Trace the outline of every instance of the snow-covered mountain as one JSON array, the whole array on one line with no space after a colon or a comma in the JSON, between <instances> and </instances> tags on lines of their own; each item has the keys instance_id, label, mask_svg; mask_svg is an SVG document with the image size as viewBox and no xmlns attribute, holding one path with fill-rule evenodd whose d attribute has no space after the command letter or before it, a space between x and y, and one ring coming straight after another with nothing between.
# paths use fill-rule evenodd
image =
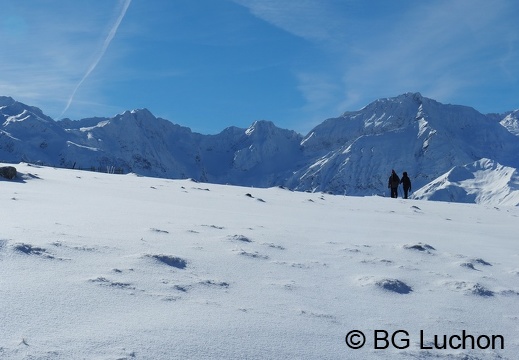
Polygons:
<instances>
[{"instance_id":1,"label":"snow-covered mountain","mask_svg":"<svg viewBox=\"0 0 519 360\"><path fill-rule=\"evenodd\" d=\"M481 171L498 176L499 169L506 168L510 175L519 167L519 111L485 115L470 107L442 104L417 93L408 93L392 98L380 99L355 112L347 112L337 118L328 119L304 136L293 131L278 128L270 121L256 121L247 129L230 127L215 135L202 135L164 119L157 118L147 109L128 111L110 118L90 118L74 121L67 119L56 122L44 115L40 109L20 103L9 97L0 97L0 161L16 163L22 161L71 168L94 169L168 178L192 178L206 182L264 187L279 185L302 191L318 191L352 195L387 194L387 180L392 168L401 173L406 170L411 178L416 197L454 201L493 203L504 201L508 204L517 205L519 183L516 176L511 176L503 189L497 188L492 175L480 177ZM437 183L462 167L468 178L481 179L476 183L454 181L443 187ZM463 192L471 196L457 196ZM502 196L505 191L511 195Z\"/></svg>"},{"instance_id":2,"label":"snow-covered mountain","mask_svg":"<svg viewBox=\"0 0 519 360\"><path fill-rule=\"evenodd\" d=\"M418 189L457 166L462 166L484 158L491 159L501 164L515 167L519 166L519 138L513 134L513 124L507 128L495 118L484 115L469 107L453 105L445 105L424 97L417 93L409 93L394 98L378 100L356 112L348 112L338 118L328 119L310 132L302 142L306 152L321 154L314 162L298 170L289 181L289 185L296 189L309 189L356 195L378 194L387 187L387 180L392 168L400 173L406 171L411 175L414 189ZM510 114L501 118L511 118Z\"/></svg>"}]
</instances>

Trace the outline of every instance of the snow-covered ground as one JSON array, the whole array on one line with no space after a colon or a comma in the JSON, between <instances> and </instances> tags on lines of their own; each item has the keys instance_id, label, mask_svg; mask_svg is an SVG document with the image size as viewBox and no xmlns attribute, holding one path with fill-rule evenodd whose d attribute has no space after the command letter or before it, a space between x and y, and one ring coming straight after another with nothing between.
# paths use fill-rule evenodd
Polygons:
<instances>
[{"instance_id":1,"label":"snow-covered ground","mask_svg":"<svg viewBox=\"0 0 519 360\"><path fill-rule=\"evenodd\" d=\"M18 180L0 180L0 359L515 359L519 350L519 208L371 197L350 197L292 192L280 188L258 189L124 175L116 175L41 167L18 164ZM346 335L353 346L363 339L352 330L363 331L367 342L357 351L347 346Z\"/></svg>"}]
</instances>

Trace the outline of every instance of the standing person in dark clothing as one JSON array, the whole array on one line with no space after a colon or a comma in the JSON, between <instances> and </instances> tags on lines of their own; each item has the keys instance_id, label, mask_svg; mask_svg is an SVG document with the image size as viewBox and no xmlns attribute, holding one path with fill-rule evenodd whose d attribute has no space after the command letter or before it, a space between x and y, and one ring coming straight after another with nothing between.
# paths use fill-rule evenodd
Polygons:
<instances>
[{"instance_id":1,"label":"standing person in dark clothing","mask_svg":"<svg viewBox=\"0 0 519 360\"><path fill-rule=\"evenodd\" d=\"M404 199L406 199L408 198L408 194L411 189L411 181L409 177L408 176L407 172L403 172L403 175L401 180L400 181L403 185L404 195Z\"/></svg>"},{"instance_id":2,"label":"standing person in dark clothing","mask_svg":"<svg viewBox=\"0 0 519 360\"><path fill-rule=\"evenodd\" d=\"M391 192L391 198L397 198L398 196L398 187L400 183L400 179L396 173L395 170L392 170L392 173L389 178L388 183L388 188L390 188Z\"/></svg>"}]
</instances>

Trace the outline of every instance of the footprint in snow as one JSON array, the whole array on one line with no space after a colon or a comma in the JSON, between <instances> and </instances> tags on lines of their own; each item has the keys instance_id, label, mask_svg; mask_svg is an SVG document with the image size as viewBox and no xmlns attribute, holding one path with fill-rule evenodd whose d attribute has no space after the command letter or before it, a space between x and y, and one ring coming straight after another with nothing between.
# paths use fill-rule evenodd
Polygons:
<instances>
[{"instance_id":1,"label":"footprint in snow","mask_svg":"<svg viewBox=\"0 0 519 360\"><path fill-rule=\"evenodd\" d=\"M97 277L99 278L89 280L90 282L95 283L99 285L113 288L126 289L135 290L135 286L134 288L130 283L126 283L114 281L108 279L104 277Z\"/></svg>"},{"instance_id":2,"label":"footprint in snow","mask_svg":"<svg viewBox=\"0 0 519 360\"><path fill-rule=\"evenodd\" d=\"M391 278L387 278L377 279L371 276L364 277L358 278L358 282L363 286L374 286L378 288L387 292L392 292L403 295L411 293L413 290L411 286L400 280Z\"/></svg>"},{"instance_id":3,"label":"footprint in snow","mask_svg":"<svg viewBox=\"0 0 519 360\"><path fill-rule=\"evenodd\" d=\"M207 227L220 230L226 229L222 226L210 225L202 225L200 226Z\"/></svg>"},{"instance_id":4,"label":"footprint in snow","mask_svg":"<svg viewBox=\"0 0 519 360\"><path fill-rule=\"evenodd\" d=\"M436 249L430 245L419 242L420 243L403 245L404 249L411 250L413 250L427 253L432 254L431 250L432 251L435 251Z\"/></svg>"},{"instance_id":5,"label":"footprint in snow","mask_svg":"<svg viewBox=\"0 0 519 360\"><path fill-rule=\"evenodd\" d=\"M474 295L484 297L492 297L496 294L482 285L478 283L474 283L462 281L450 281L445 283L445 285L453 290L460 291L470 295Z\"/></svg>"},{"instance_id":6,"label":"footprint in snow","mask_svg":"<svg viewBox=\"0 0 519 360\"><path fill-rule=\"evenodd\" d=\"M157 233L165 234L169 234L169 231L163 230L156 228L151 228L150 231Z\"/></svg>"},{"instance_id":7,"label":"footprint in snow","mask_svg":"<svg viewBox=\"0 0 519 360\"><path fill-rule=\"evenodd\" d=\"M335 316L328 314L314 312L312 311L300 310L300 315L318 319L327 320L332 322L336 324L337 320Z\"/></svg>"},{"instance_id":8,"label":"footprint in snow","mask_svg":"<svg viewBox=\"0 0 519 360\"><path fill-rule=\"evenodd\" d=\"M256 259L268 260L269 258L269 256L268 255L264 255L257 252L248 252L243 250L239 250L238 253L239 255Z\"/></svg>"},{"instance_id":9,"label":"footprint in snow","mask_svg":"<svg viewBox=\"0 0 519 360\"><path fill-rule=\"evenodd\" d=\"M210 191L210 189L208 188L192 187L192 189L197 190L206 191Z\"/></svg>"},{"instance_id":10,"label":"footprint in snow","mask_svg":"<svg viewBox=\"0 0 519 360\"><path fill-rule=\"evenodd\" d=\"M254 199L254 196L252 194L248 193L246 194L245 195L245 196L250 198ZM260 202L266 203L265 202L263 199L259 198L255 199Z\"/></svg>"},{"instance_id":11,"label":"footprint in snow","mask_svg":"<svg viewBox=\"0 0 519 360\"><path fill-rule=\"evenodd\" d=\"M408 294L412 292L413 291L411 287L405 283L397 279L383 279L378 281L377 282L376 280L375 285L380 288L388 291L393 292L400 294Z\"/></svg>"},{"instance_id":12,"label":"footprint in snow","mask_svg":"<svg viewBox=\"0 0 519 360\"><path fill-rule=\"evenodd\" d=\"M212 287L223 288L229 288L230 284L226 282L217 281L211 280L205 280L198 283L201 285Z\"/></svg>"},{"instance_id":13,"label":"footprint in snow","mask_svg":"<svg viewBox=\"0 0 519 360\"><path fill-rule=\"evenodd\" d=\"M179 257L168 255L159 254L157 255L144 255L147 257L153 258L159 262L171 267L182 269L186 268L187 264L187 261Z\"/></svg>"},{"instance_id":14,"label":"footprint in snow","mask_svg":"<svg viewBox=\"0 0 519 360\"><path fill-rule=\"evenodd\" d=\"M473 263L469 262L463 262L465 263L461 263L460 266L468 269L476 271L481 271L475 268Z\"/></svg>"},{"instance_id":15,"label":"footprint in snow","mask_svg":"<svg viewBox=\"0 0 519 360\"><path fill-rule=\"evenodd\" d=\"M286 248L280 245L277 245L273 243L264 243L261 245L268 246L270 248L281 250L286 250Z\"/></svg>"},{"instance_id":16,"label":"footprint in snow","mask_svg":"<svg viewBox=\"0 0 519 360\"><path fill-rule=\"evenodd\" d=\"M56 259L55 256L47 252L48 251L44 248L39 247L31 245L32 244L18 243L20 244L15 244L13 245L13 249L18 252L22 253L26 255L34 255L49 259ZM64 259L59 259L62 260Z\"/></svg>"},{"instance_id":17,"label":"footprint in snow","mask_svg":"<svg viewBox=\"0 0 519 360\"><path fill-rule=\"evenodd\" d=\"M228 236L227 238L232 241L236 241L248 243L252 243L253 241L249 238L243 235L231 235L233 236Z\"/></svg>"},{"instance_id":18,"label":"footprint in snow","mask_svg":"<svg viewBox=\"0 0 519 360\"><path fill-rule=\"evenodd\" d=\"M475 258L477 259L473 259L472 262L479 263L477 264L488 266L492 266L492 264L480 258Z\"/></svg>"},{"instance_id":19,"label":"footprint in snow","mask_svg":"<svg viewBox=\"0 0 519 360\"><path fill-rule=\"evenodd\" d=\"M365 259L360 262L363 264L367 264L374 265L378 264L387 265L392 265L394 262L392 260L384 259L375 258L371 259Z\"/></svg>"},{"instance_id":20,"label":"footprint in snow","mask_svg":"<svg viewBox=\"0 0 519 360\"><path fill-rule=\"evenodd\" d=\"M464 262L459 265L462 267L464 267L473 270L480 271L482 271L476 268L475 269L475 265L492 266L490 263L480 258L476 258L478 259L472 259L472 260L468 262Z\"/></svg>"}]
</instances>

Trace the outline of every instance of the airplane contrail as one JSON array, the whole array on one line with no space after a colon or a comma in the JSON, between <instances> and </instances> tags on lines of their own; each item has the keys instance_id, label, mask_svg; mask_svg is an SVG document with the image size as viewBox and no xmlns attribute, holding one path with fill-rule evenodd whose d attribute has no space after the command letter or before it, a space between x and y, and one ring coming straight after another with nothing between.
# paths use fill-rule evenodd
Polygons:
<instances>
[{"instance_id":1,"label":"airplane contrail","mask_svg":"<svg viewBox=\"0 0 519 360\"><path fill-rule=\"evenodd\" d=\"M82 84L91 73L96 67L101 59L104 55L107 49L115 35L117 31L119 26L123 19L132 0L125 0L120 14L108 34L98 55L91 64L86 72L75 88L71 95L65 108L61 114L60 119L69 108L77 91Z\"/></svg>"}]
</instances>

